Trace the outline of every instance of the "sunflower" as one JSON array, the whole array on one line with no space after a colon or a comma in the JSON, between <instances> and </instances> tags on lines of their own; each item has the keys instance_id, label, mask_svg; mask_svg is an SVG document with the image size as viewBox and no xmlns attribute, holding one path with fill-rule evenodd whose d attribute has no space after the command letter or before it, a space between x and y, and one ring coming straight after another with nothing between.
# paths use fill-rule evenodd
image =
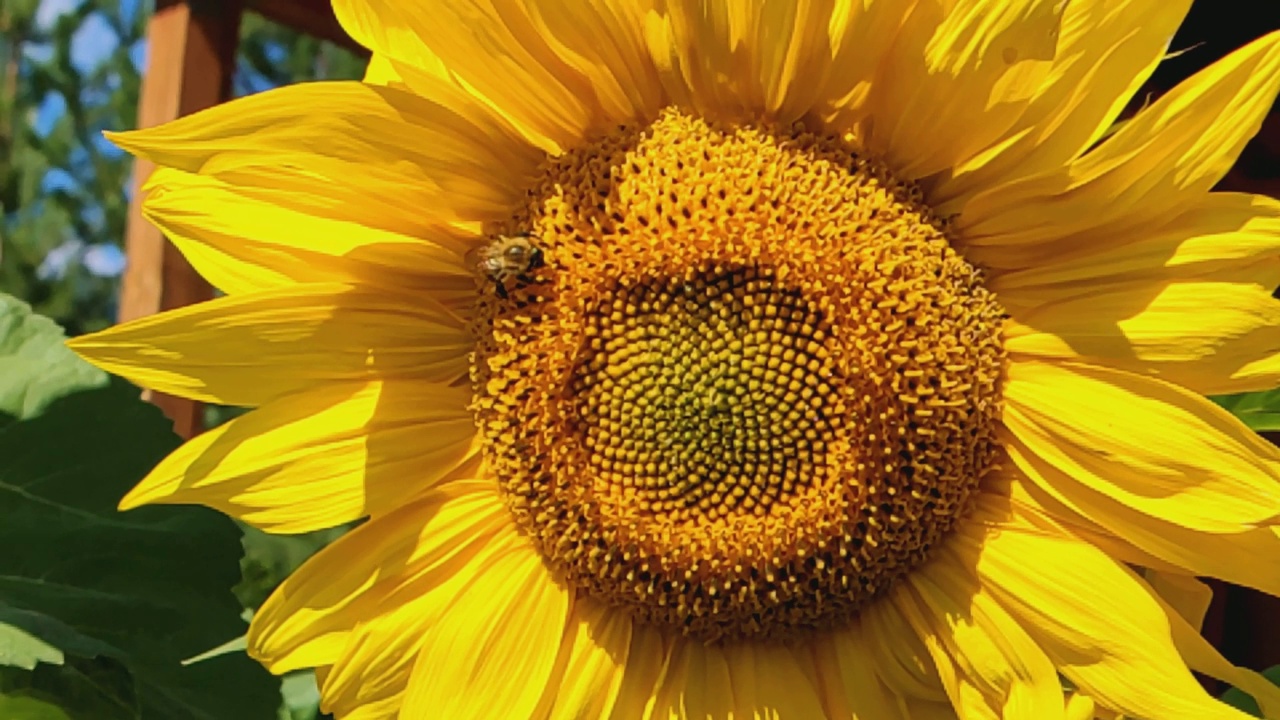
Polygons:
<instances>
[{"instance_id":1,"label":"sunflower","mask_svg":"<svg viewBox=\"0 0 1280 720\"><path fill-rule=\"evenodd\" d=\"M1280 386L1280 203L1261 196L1209 192L1259 126L1280 87L1280 33L1254 41L1117 123L1185 16L1190 0L334 0L338 18L373 53L366 81L302 84L243 98L160 127L114 136L122 147L157 164L143 211L225 296L71 341L91 362L151 389L255 410L188 442L161 463L121 503L202 503L272 532L299 533L367 519L291 575L253 617L248 649L274 672L316 667L325 708L342 718L859 718L1246 718L1203 692L1191 669L1244 687L1280 718L1280 695L1256 674L1230 665L1199 635L1207 575L1280 595L1280 454L1203 396Z\"/></svg>"}]
</instances>

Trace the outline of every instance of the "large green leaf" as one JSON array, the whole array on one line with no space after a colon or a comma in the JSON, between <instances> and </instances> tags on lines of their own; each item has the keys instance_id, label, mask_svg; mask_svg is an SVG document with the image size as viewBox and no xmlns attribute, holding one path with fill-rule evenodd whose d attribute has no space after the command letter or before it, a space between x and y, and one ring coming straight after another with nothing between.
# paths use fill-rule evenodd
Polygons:
<instances>
[{"instance_id":1,"label":"large green leaf","mask_svg":"<svg viewBox=\"0 0 1280 720\"><path fill-rule=\"evenodd\" d=\"M1252 429L1258 432L1273 431L1280 431L1280 389L1215 397L1210 398L1237 417Z\"/></svg>"},{"instance_id":2,"label":"large green leaf","mask_svg":"<svg viewBox=\"0 0 1280 720\"><path fill-rule=\"evenodd\" d=\"M138 389L91 368L63 346L61 330L11 297L0 295L0 548L0 638L11 638L10 655L0 652L0 691L8 698L35 698L62 708L72 719L253 720L274 718L280 702L279 683L242 653L230 653L185 668L179 663L244 632L241 609L230 590L239 580L240 533L229 519L199 508L144 508L120 514L115 507L122 494L178 443L163 415L139 399Z\"/></svg>"},{"instance_id":3,"label":"large green leaf","mask_svg":"<svg viewBox=\"0 0 1280 720\"><path fill-rule=\"evenodd\" d=\"M7 720L73 720L70 716L55 703L49 702L36 697L0 692L0 718Z\"/></svg>"},{"instance_id":4,"label":"large green leaf","mask_svg":"<svg viewBox=\"0 0 1280 720\"><path fill-rule=\"evenodd\" d=\"M0 622L0 665L18 667L32 671L38 663L63 664L64 656L61 650L17 626Z\"/></svg>"}]
</instances>

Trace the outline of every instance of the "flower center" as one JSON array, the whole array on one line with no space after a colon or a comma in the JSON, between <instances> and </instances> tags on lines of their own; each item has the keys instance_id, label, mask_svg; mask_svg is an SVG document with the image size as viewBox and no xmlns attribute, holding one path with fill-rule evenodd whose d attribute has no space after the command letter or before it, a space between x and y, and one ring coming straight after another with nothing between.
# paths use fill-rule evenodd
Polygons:
<instances>
[{"instance_id":1,"label":"flower center","mask_svg":"<svg viewBox=\"0 0 1280 720\"><path fill-rule=\"evenodd\" d=\"M705 639L788 636L841 621L927 557L929 549L953 526L996 457L1003 311L914 190L837 138L815 135L802 128L720 127L670 109L648 127L624 128L580 150L552 159L508 234L522 233L537 250L541 266L484 283L478 308L474 406L493 467L516 522L572 587L648 621Z\"/></svg>"}]
</instances>

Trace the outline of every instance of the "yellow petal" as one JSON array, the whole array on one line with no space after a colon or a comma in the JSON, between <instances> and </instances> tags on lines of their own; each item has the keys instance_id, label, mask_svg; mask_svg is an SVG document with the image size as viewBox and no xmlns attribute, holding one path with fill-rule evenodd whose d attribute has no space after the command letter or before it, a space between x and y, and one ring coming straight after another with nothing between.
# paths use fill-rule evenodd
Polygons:
<instances>
[{"instance_id":1,"label":"yellow petal","mask_svg":"<svg viewBox=\"0 0 1280 720\"><path fill-rule=\"evenodd\" d=\"M955 676L942 675L960 717L972 716L1046 718L1063 717L1064 699L1055 667L1020 625L986 594L966 568L943 561L930 563L913 571L891 597L928 647L937 667L954 666Z\"/></svg>"},{"instance_id":2,"label":"yellow petal","mask_svg":"<svg viewBox=\"0 0 1280 720\"><path fill-rule=\"evenodd\" d=\"M982 0L923 0L909 15L877 76L869 102L875 117L869 140L870 148L884 157L899 177L913 180L949 168L1000 138L1015 122L1051 69L1064 3L1054 0L1013 0L995 4Z\"/></svg>"},{"instance_id":3,"label":"yellow petal","mask_svg":"<svg viewBox=\"0 0 1280 720\"><path fill-rule=\"evenodd\" d=\"M1212 595L1208 587L1193 578L1165 573L1152 578L1148 576L1149 589L1166 614L1175 643L1190 668L1244 690L1257 700L1266 718L1280 718L1280 689L1260 674L1231 664L1199 633L1199 619L1207 608ZM1177 599L1185 599L1192 586L1199 586L1194 591L1197 607L1193 614L1200 616L1194 621L1175 605ZM1169 584L1170 579L1177 585L1176 589Z\"/></svg>"},{"instance_id":4,"label":"yellow petal","mask_svg":"<svg viewBox=\"0 0 1280 720\"><path fill-rule=\"evenodd\" d=\"M868 82L878 54L871 43L856 44L868 38L883 51L893 36L890 32L871 38L870 29L892 30L892 25L878 25L874 18L884 16L888 3L843 3L832 0L712 0L708 2L671 2L664 17L650 19L649 45L669 94L704 117L723 118L761 116L784 124L797 120L822 101L828 114L836 111L858 84ZM900 23L904 10L899 6L894 13Z\"/></svg>"},{"instance_id":5,"label":"yellow petal","mask_svg":"<svg viewBox=\"0 0 1280 720\"><path fill-rule=\"evenodd\" d=\"M299 533L338 525L369 515L380 515L427 489L476 451L474 422L468 408L470 389L409 380L391 380L362 383L331 383L281 398L194 438L164 459L120 502L123 510L150 503L202 503L270 532Z\"/></svg>"},{"instance_id":6,"label":"yellow petal","mask_svg":"<svg viewBox=\"0 0 1280 720\"><path fill-rule=\"evenodd\" d=\"M335 14L349 35L373 52L364 79L368 83L388 85L403 84L411 88L426 78L451 83L449 69L443 60L422 42L421 38L406 25L381 20L376 5L362 0L336 0L333 4ZM480 104L478 97L472 101ZM424 97L433 97L424 93Z\"/></svg>"},{"instance_id":7,"label":"yellow petal","mask_svg":"<svg viewBox=\"0 0 1280 720\"><path fill-rule=\"evenodd\" d=\"M1076 692L1071 692L1068 697L1066 708L1066 713L1068 720L1094 720L1098 717L1096 705L1092 699L1082 693Z\"/></svg>"},{"instance_id":8,"label":"yellow petal","mask_svg":"<svg viewBox=\"0 0 1280 720\"><path fill-rule=\"evenodd\" d=\"M158 164L190 172L222 177L250 166L258 168L259 183L271 187L265 168L285 168L279 183L306 198L307 178L324 188L311 205L330 204L323 192L366 198L376 205L392 202L406 208L429 208L432 215L448 213L463 219L505 219L523 200L523 192L541 155L509 127L465 104L426 99L396 89L353 82L320 82L293 85L234 100L154 128L108 136L119 146Z\"/></svg>"},{"instance_id":9,"label":"yellow petal","mask_svg":"<svg viewBox=\"0 0 1280 720\"><path fill-rule=\"evenodd\" d=\"M1005 387L1005 427L1032 453L1082 486L1148 515L1203 532L1237 533L1280 514L1280 454L1229 414L1203 398L1171 384L1113 369L1078 365L1055 365L1039 362L1016 362L1010 366Z\"/></svg>"},{"instance_id":10,"label":"yellow petal","mask_svg":"<svg viewBox=\"0 0 1280 720\"><path fill-rule=\"evenodd\" d=\"M868 104L876 79L876 72L910 14L912 4L895 0L864 0L860 2L837 2L832 10L830 24L830 62L825 64L824 71L817 79L826 78L816 98L813 113L839 133L848 133L859 142L865 140L871 109ZM792 106L801 105L793 101Z\"/></svg>"},{"instance_id":11,"label":"yellow petal","mask_svg":"<svg viewBox=\"0 0 1280 720\"><path fill-rule=\"evenodd\" d=\"M383 24L364 0L345 2L334 2L334 8L340 22L344 22L346 33L370 49L382 48L371 53L364 79L366 83L386 86L419 95L452 107L466 107L469 111L486 115L495 121L501 116L485 105L484 100L457 82L443 61L421 42L421 38L406 28ZM510 126L528 140L527 130Z\"/></svg>"},{"instance_id":12,"label":"yellow petal","mask_svg":"<svg viewBox=\"0 0 1280 720\"><path fill-rule=\"evenodd\" d=\"M958 528L951 540L939 549L937 562L950 562L973 568L981 585L1038 644L1067 678L1102 706L1128 715L1172 720L1244 720L1249 716L1209 697L1181 660L1163 609L1130 570L1091 545L1031 524L1028 519L1011 513L1006 500L983 495L972 519Z\"/></svg>"},{"instance_id":13,"label":"yellow petal","mask_svg":"<svg viewBox=\"0 0 1280 720\"><path fill-rule=\"evenodd\" d=\"M341 713L325 703L323 697L320 706L321 712L334 714L342 720L385 720L396 717L403 699L400 695L375 699Z\"/></svg>"},{"instance_id":14,"label":"yellow petal","mask_svg":"<svg viewBox=\"0 0 1280 720\"><path fill-rule=\"evenodd\" d=\"M437 717L464 720L488 720L496 707L509 718L531 717L552 676L572 603L572 594L560 585L545 566L541 555L526 543L489 559L438 620L422 630L422 648L415 663L400 717Z\"/></svg>"},{"instance_id":15,"label":"yellow petal","mask_svg":"<svg viewBox=\"0 0 1280 720\"><path fill-rule=\"evenodd\" d=\"M1280 383L1280 362L1268 362L1280 353L1280 302L1273 298L1270 290L1253 284L1202 281L1171 282L1157 285L1139 281L1099 287L1017 314L1006 335L1006 349L1013 353L1038 358L1090 361L1156 376L1204 394L1223 394L1268 389Z\"/></svg>"},{"instance_id":16,"label":"yellow petal","mask_svg":"<svg viewBox=\"0 0 1280 720\"><path fill-rule=\"evenodd\" d=\"M1213 590L1205 583L1190 575L1144 569L1141 574L1143 578L1151 587L1160 602L1176 612L1197 634L1202 626L1213 597Z\"/></svg>"},{"instance_id":17,"label":"yellow petal","mask_svg":"<svg viewBox=\"0 0 1280 720\"><path fill-rule=\"evenodd\" d=\"M556 56L577 74L587 80L603 116L614 123L653 118L666 102L656 68L647 51L643 33L643 18L655 8L653 0L608 0L572 5L554 0L526 0L518 2L495 3L500 14L526 5L529 21Z\"/></svg>"},{"instance_id":18,"label":"yellow petal","mask_svg":"<svg viewBox=\"0 0 1280 720\"><path fill-rule=\"evenodd\" d=\"M1179 572L1180 568L1138 548L1093 519L1082 514L1076 506L1061 501L1061 496L1049 493L1025 476L1017 466L1010 461L985 478L982 490L1007 499L1011 507L1021 515L1035 519L1037 525L1051 528L1055 533L1074 536L1101 549L1113 558L1132 565L1169 572Z\"/></svg>"},{"instance_id":19,"label":"yellow petal","mask_svg":"<svg viewBox=\"0 0 1280 720\"><path fill-rule=\"evenodd\" d=\"M467 588L501 556L529 550L528 543L511 522L504 504L499 503L478 506L482 530L472 533L468 541L434 549L432 539L421 535L414 553L401 572L393 566L366 591L357 624L347 634L347 640L334 662L334 669L321 687L324 706L339 716L367 704L395 701L397 709L403 702L411 681L413 669L427 639L427 629L442 621ZM490 480L487 485L496 493L496 487Z\"/></svg>"},{"instance_id":20,"label":"yellow petal","mask_svg":"<svg viewBox=\"0 0 1280 720\"><path fill-rule=\"evenodd\" d=\"M1112 237L1160 223L1186 203L1198 201L1228 170L1247 141L1256 133L1280 86L1280 35L1277 31L1250 44L1190 78L1137 115L1103 143L1066 168L985 191L968 202L956 220L956 230L964 239L968 254L981 262L998 255L996 247L1042 243L1085 233L1104 233ZM987 252L977 252L980 247L992 248Z\"/></svg>"},{"instance_id":21,"label":"yellow petal","mask_svg":"<svg viewBox=\"0 0 1280 720\"><path fill-rule=\"evenodd\" d=\"M871 651L860 620L854 619L845 627L821 634L815 640L815 649L824 672L824 683L832 716L854 720L909 720L914 717L906 714L902 698L894 694L880 678L875 658Z\"/></svg>"},{"instance_id":22,"label":"yellow petal","mask_svg":"<svg viewBox=\"0 0 1280 720\"><path fill-rule=\"evenodd\" d=\"M1080 533L1079 526L1072 530L1120 559L1150 567L1166 565L1173 570L1219 578L1274 594L1280 594L1280 535L1274 525L1256 526L1240 523L1229 534L1186 527L1179 518L1155 514L1163 508L1151 503L1135 503L1113 497L1061 471L1032 452L1016 438L1008 438L1005 448L1013 464L1026 477L1024 490L1042 506L1054 508L1054 517L1074 525L1096 525L1101 531L1128 544L1149 557L1135 557L1093 532Z\"/></svg>"},{"instance_id":23,"label":"yellow petal","mask_svg":"<svg viewBox=\"0 0 1280 720\"><path fill-rule=\"evenodd\" d=\"M757 718L764 720L800 720L823 717L824 711L821 703L816 672L810 663L801 659L805 653L780 644L772 643L743 642L729 644L721 649L728 665L733 694L734 717ZM688 688L694 683L691 677Z\"/></svg>"},{"instance_id":24,"label":"yellow petal","mask_svg":"<svg viewBox=\"0 0 1280 720\"><path fill-rule=\"evenodd\" d=\"M259 608L252 621L248 636L248 652L275 673L337 663L353 628L370 617L379 600L407 578L417 580L422 597L427 597L426 586L440 586L462 573L464 581L472 575L458 559L470 545L487 543L502 527L514 534L496 485L493 481L460 481L444 485L392 513L362 525L320 551L290 575ZM346 668L336 665L326 679L329 683ZM433 597L438 605L453 599L447 592Z\"/></svg>"},{"instance_id":25,"label":"yellow petal","mask_svg":"<svg viewBox=\"0 0 1280 720\"><path fill-rule=\"evenodd\" d=\"M552 698L547 720L578 720L584 718L608 718L616 704L624 674L627 670L632 633L632 621L626 614L589 599L580 597L575 600L565 645L569 652L560 686L549 688Z\"/></svg>"},{"instance_id":26,"label":"yellow petal","mask_svg":"<svg viewBox=\"0 0 1280 720\"><path fill-rule=\"evenodd\" d=\"M1251 269L1259 264L1280 265L1280 200L1258 195L1216 192L1205 195L1157 228L1095 243L1084 237L1069 251L1044 257L1013 271L994 274L986 284L1009 307L1030 308L1093 290L1103 283L1145 280L1151 283L1210 277L1245 283L1251 278Z\"/></svg>"},{"instance_id":27,"label":"yellow petal","mask_svg":"<svg viewBox=\"0 0 1280 720\"><path fill-rule=\"evenodd\" d=\"M644 50L642 31L647 2L617 0L569 5L554 1L474 0L445 4L386 0L334 0L334 11L349 33L376 53L430 73L437 58L465 90L522 129L531 141L551 151L573 146L590 133L630 119L652 118L663 104L656 74ZM401 74L408 87L429 98L439 91L413 75Z\"/></svg>"},{"instance_id":28,"label":"yellow petal","mask_svg":"<svg viewBox=\"0 0 1280 720\"><path fill-rule=\"evenodd\" d=\"M654 718L676 718L691 720L705 718L739 718L733 690L736 682L746 683L754 679L732 677L729 662L722 648L683 639L677 641L677 651L682 657L672 660L672 668L679 668L680 672L668 673L661 701L655 708Z\"/></svg>"},{"instance_id":29,"label":"yellow petal","mask_svg":"<svg viewBox=\"0 0 1280 720\"><path fill-rule=\"evenodd\" d=\"M374 53L369 59L363 81L370 84L388 86L403 90L407 89L400 74L397 69L395 61L382 54ZM443 66L439 74L444 75Z\"/></svg>"},{"instance_id":30,"label":"yellow petal","mask_svg":"<svg viewBox=\"0 0 1280 720\"><path fill-rule=\"evenodd\" d=\"M1191 0L1087 0L1067 3L1063 14L1053 66L1028 103L1025 111L997 142L958 165L929 192L931 202L944 216L959 212L967 198L980 191L1043 172L1055 170L1082 154L1102 136L1164 57L1170 41L1191 6Z\"/></svg>"},{"instance_id":31,"label":"yellow petal","mask_svg":"<svg viewBox=\"0 0 1280 720\"><path fill-rule=\"evenodd\" d=\"M908 719L913 720L957 720L958 716L950 702L934 702L913 698L903 698L903 705Z\"/></svg>"},{"instance_id":32,"label":"yellow petal","mask_svg":"<svg viewBox=\"0 0 1280 720\"><path fill-rule=\"evenodd\" d=\"M652 717L656 696L671 668L673 643L658 629L637 624L633 629L622 682L608 720L647 720Z\"/></svg>"},{"instance_id":33,"label":"yellow petal","mask_svg":"<svg viewBox=\"0 0 1280 720\"><path fill-rule=\"evenodd\" d=\"M792 122L812 110L839 51L832 37L831 26L840 20L832 16L841 9L841 3L830 0L762 0L749 18L752 28L747 31L744 46L752 62L747 89L752 102L764 115L783 123Z\"/></svg>"},{"instance_id":34,"label":"yellow petal","mask_svg":"<svg viewBox=\"0 0 1280 720\"><path fill-rule=\"evenodd\" d=\"M217 178L166 168L158 169L151 177L142 213L172 240L202 276L229 295L297 283L334 282L379 286L392 285L445 298L474 290L474 282L457 241L442 235L441 228L450 218L437 218L435 226L421 221L396 221L391 218L423 218L422 208L392 204L397 195L367 196L358 189L358 180L328 184L318 176L263 166L241 168ZM435 235L440 241L421 239L425 235Z\"/></svg>"},{"instance_id":35,"label":"yellow petal","mask_svg":"<svg viewBox=\"0 0 1280 720\"><path fill-rule=\"evenodd\" d=\"M383 720L394 717L398 714L401 699L400 695L395 695L371 700L355 708L339 713L342 720ZM320 687L324 685L332 666L325 666L315 669L316 684ZM330 706L322 695L320 702L320 710L324 713L332 714L336 711Z\"/></svg>"},{"instance_id":36,"label":"yellow petal","mask_svg":"<svg viewBox=\"0 0 1280 720\"><path fill-rule=\"evenodd\" d=\"M930 652L901 614L891 603L878 602L869 604L861 613L862 627L867 646L877 665L880 677L892 692L898 695L945 703L948 699Z\"/></svg>"},{"instance_id":37,"label":"yellow petal","mask_svg":"<svg viewBox=\"0 0 1280 720\"><path fill-rule=\"evenodd\" d=\"M801 661L791 649L779 644L752 642L732 642L722 645L707 645L697 639L677 638L662 683L652 700L652 707L643 717L654 720L670 718L684 720L755 718L762 720L806 720L825 717L813 667Z\"/></svg>"},{"instance_id":38,"label":"yellow petal","mask_svg":"<svg viewBox=\"0 0 1280 720\"><path fill-rule=\"evenodd\" d=\"M467 356L472 343L461 319L426 298L411 299L331 283L281 287L261 292L229 296L144 318L68 341L68 346L95 365L147 388L202 401L254 407L291 392L325 382L411 375L427 381L448 382L467 374Z\"/></svg>"},{"instance_id":39,"label":"yellow petal","mask_svg":"<svg viewBox=\"0 0 1280 720\"><path fill-rule=\"evenodd\" d=\"M986 698L978 687L971 683L962 670L958 669L950 656L945 651L939 650L935 652L935 663L943 685L947 690L951 705L957 717L967 720L1001 720L1002 716L996 707ZM927 643L932 647L937 643Z\"/></svg>"}]
</instances>

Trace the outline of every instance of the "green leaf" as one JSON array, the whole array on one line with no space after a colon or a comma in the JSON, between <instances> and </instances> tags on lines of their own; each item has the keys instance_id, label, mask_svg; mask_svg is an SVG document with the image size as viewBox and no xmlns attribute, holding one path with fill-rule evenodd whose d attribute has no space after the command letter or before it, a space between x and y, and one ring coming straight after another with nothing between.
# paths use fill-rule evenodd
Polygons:
<instances>
[{"instance_id":1,"label":"green leaf","mask_svg":"<svg viewBox=\"0 0 1280 720\"><path fill-rule=\"evenodd\" d=\"M114 650L110 645L86 636L62 623L55 618L40 613L26 611L0 603L0 633L9 630L24 634L57 654L55 660L44 657L31 657L34 661L52 664L63 664L63 650L71 654L83 657L92 657L111 654ZM0 651L0 664L32 669L35 665L24 662L8 662Z\"/></svg>"},{"instance_id":2,"label":"green leaf","mask_svg":"<svg viewBox=\"0 0 1280 720\"><path fill-rule=\"evenodd\" d=\"M241 564L242 580L233 590L244 607L257 609L277 586L307 559L347 531L345 526L296 535L274 535L245 524L241 525L244 556Z\"/></svg>"},{"instance_id":3,"label":"green leaf","mask_svg":"<svg viewBox=\"0 0 1280 720\"><path fill-rule=\"evenodd\" d=\"M107 383L106 375L86 363L77 360L64 345L63 333L51 320L28 313L25 306L6 296L0 296L0 414L21 418L37 415L51 401L64 394L67 389L98 387Z\"/></svg>"},{"instance_id":4,"label":"green leaf","mask_svg":"<svg viewBox=\"0 0 1280 720\"><path fill-rule=\"evenodd\" d=\"M1261 718L1262 714L1259 706L1253 697L1234 687L1227 690L1220 698L1224 703L1255 716ZM1275 685L1280 686L1280 664L1266 670L1261 673L1264 677Z\"/></svg>"},{"instance_id":5,"label":"green leaf","mask_svg":"<svg viewBox=\"0 0 1280 720\"><path fill-rule=\"evenodd\" d=\"M57 708L75 720L91 718L95 720L136 720L139 712L132 676L123 664L111 657L101 656L90 658L67 656L61 665L38 664L33 671L27 672L11 668L0 668L0 693L14 697L36 698Z\"/></svg>"},{"instance_id":6,"label":"green leaf","mask_svg":"<svg viewBox=\"0 0 1280 720\"><path fill-rule=\"evenodd\" d=\"M0 717L10 720L72 720L68 714L55 705L34 697L16 694L12 695L0 693Z\"/></svg>"},{"instance_id":7,"label":"green leaf","mask_svg":"<svg viewBox=\"0 0 1280 720\"><path fill-rule=\"evenodd\" d=\"M281 690L284 701L280 714L281 720L314 720L319 714L319 707L320 697L313 671L300 671L284 676Z\"/></svg>"},{"instance_id":8,"label":"green leaf","mask_svg":"<svg viewBox=\"0 0 1280 720\"><path fill-rule=\"evenodd\" d=\"M8 664L24 668L34 658L39 664L24 676L30 688L48 702L51 696L75 719L134 718L165 720L252 720L274 718L280 702L279 683L242 653L230 653L184 668L180 662L245 632L231 587L239 580L239 532L229 519L201 508L166 507L117 512L117 500L179 442L158 409L140 400L138 389L93 369L64 347L58 327L9 296L0 295L0 548L0 626L23 633L46 646L24 644ZM51 648L67 655L63 666L45 664ZM14 687L16 669L5 671L3 687ZM110 715L92 703L117 708Z\"/></svg>"},{"instance_id":9,"label":"green leaf","mask_svg":"<svg viewBox=\"0 0 1280 720\"><path fill-rule=\"evenodd\" d=\"M1233 414L1252 429L1258 432L1271 431L1280 431L1280 389L1249 393L1211 397L1213 401Z\"/></svg>"},{"instance_id":10,"label":"green leaf","mask_svg":"<svg viewBox=\"0 0 1280 720\"><path fill-rule=\"evenodd\" d=\"M0 621L0 665L18 667L27 670L33 670L39 662L61 665L64 661L63 651L43 641L36 636L14 625Z\"/></svg>"}]
</instances>

